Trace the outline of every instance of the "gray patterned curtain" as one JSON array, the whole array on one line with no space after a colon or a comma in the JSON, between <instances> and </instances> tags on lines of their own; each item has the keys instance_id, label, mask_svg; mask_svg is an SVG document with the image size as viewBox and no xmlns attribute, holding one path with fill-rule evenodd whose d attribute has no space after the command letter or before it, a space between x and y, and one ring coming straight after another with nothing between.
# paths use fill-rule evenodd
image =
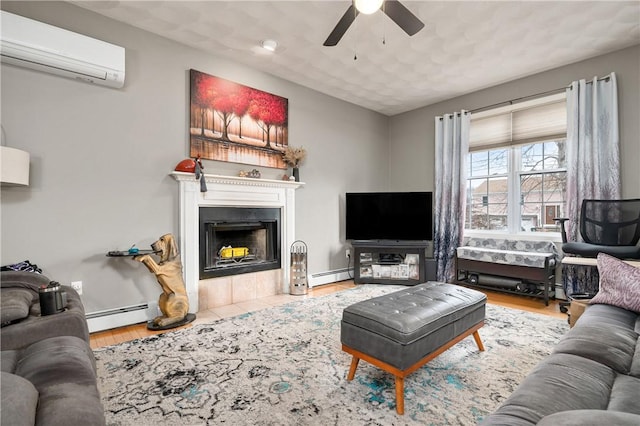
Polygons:
<instances>
[{"instance_id":1,"label":"gray patterned curtain","mask_svg":"<svg viewBox=\"0 0 640 426\"><path fill-rule=\"evenodd\" d=\"M435 118L435 214L434 257L437 263L437 281L452 282L455 278L455 256L456 248L461 244L463 236L466 198L466 163L468 151L470 120L470 113L463 111L459 113L449 114Z\"/></svg>"},{"instance_id":2,"label":"gray patterned curtain","mask_svg":"<svg viewBox=\"0 0 640 426\"><path fill-rule=\"evenodd\" d=\"M620 171L617 85L615 73L611 73L608 77L601 79L595 78L590 83L583 80L573 82L567 91L567 215L570 219L568 228L568 240L579 241L579 214L583 199L620 199Z\"/></svg>"},{"instance_id":3,"label":"gray patterned curtain","mask_svg":"<svg viewBox=\"0 0 640 426\"><path fill-rule=\"evenodd\" d=\"M569 220L567 224L567 240L572 241L581 241L579 233L579 219L581 204L584 199L620 199L620 171L617 85L615 72L608 76L600 79L596 78L589 82L585 80L574 81L567 90L567 209L566 213ZM597 271L593 277L589 268L566 265L563 268L563 286L566 294L581 293L593 293L597 286Z\"/></svg>"}]
</instances>

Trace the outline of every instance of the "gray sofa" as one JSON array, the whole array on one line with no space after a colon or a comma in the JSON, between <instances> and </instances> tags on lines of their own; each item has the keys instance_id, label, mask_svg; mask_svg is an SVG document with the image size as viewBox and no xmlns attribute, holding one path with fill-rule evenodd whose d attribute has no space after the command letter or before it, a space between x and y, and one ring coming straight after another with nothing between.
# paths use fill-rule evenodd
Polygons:
<instances>
[{"instance_id":1,"label":"gray sofa","mask_svg":"<svg viewBox=\"0 0 640 426\"><path fill-rule=\"evenodd\" d=\"M79 295L69 287L64 287L68 301L67 309L63 312L46 316L40 316L38 288L49 283L49 278L36 273L11 271L1 273L1 304L2 327L0 331L1 351L0 393L1 397L0 413L2 425L105 425L104 413L97 387L95 361L89 342L89 335L83 306Z\"/></svg>"},{"instance_id":2,"label":"gray sofa","mask_svg":"<svg viewBox=\"0 0 640 426\"><path fill-rule=\"evenodd\" d=\"M499 409L483 420L482 425L506 425L510 426L531 425L558 426L565 425L598 425L635 426L640 425L640 321L638 313L607 304L595 304L589 306L573 328L558 343L551 354L538 364Z\"/></svg>"},{"instance_id":3,"label":"gray sofa","mask_svg":"<svg viewBox=\"0 0 640 426\"><path fill-rule=\"evenodd\" d=\"M2 309L0 313L2 324L0 331L0 347L4 350L21 348L49 337L62 336L75 336L89 343L89 333L83 304L77 292L70 287L62 286L67 294L67 307L65 311L54 315L41 316L38 291L39 287L48 285L50 281L45 275L29 272L5 271L0 274L0 285Z\"/></svg>"}]
</instances>

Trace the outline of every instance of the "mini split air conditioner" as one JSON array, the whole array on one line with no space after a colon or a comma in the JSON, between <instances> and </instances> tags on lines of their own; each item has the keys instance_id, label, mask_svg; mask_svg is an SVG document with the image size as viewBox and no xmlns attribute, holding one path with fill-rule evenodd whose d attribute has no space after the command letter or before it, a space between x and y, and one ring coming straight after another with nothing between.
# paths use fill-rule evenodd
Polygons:
<instances>
[{"instance_id":1,"label":"mini split air conditioner","mask_svg":"<svg viewBox=\"0 0 640 426\"><path fill-rule=\"evenodd\" d=\"M1 12L0 38L0 52L2 62L18 66L37 70L101 85L117 88L123 87L125 76L125 48L112 44L4 11Z\"/></svg>"}]
</instances>

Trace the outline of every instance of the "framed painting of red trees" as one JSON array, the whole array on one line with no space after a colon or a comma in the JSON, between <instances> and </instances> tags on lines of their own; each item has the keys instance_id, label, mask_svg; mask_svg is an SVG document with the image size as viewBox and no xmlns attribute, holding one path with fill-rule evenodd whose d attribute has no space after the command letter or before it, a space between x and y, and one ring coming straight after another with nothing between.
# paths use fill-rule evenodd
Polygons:
<instances>
[{"instance_id":1,"label":"framed painting of red trees","mask_svg":"<svg viewBox=\"0 0 640 426\"><path fill-rule=\"evenodd\" d=\"M190 156L207 159L286 169L287 167L282 158L282 153L288 145L288 99L194 70L190 70Z\"/></svg>"}]
</instances>

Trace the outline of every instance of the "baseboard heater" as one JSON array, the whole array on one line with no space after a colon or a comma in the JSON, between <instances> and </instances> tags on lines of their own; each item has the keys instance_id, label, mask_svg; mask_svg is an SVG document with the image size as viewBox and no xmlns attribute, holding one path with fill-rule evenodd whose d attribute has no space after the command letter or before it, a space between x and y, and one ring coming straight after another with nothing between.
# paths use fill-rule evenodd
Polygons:
<instances>
[{"instance_id":1,"label":"baseboard heater","mask_svg":"<svg viewBox=\"0 0 640 426\"><path fill-rule=\"evenodd\" d=\"M153 303L149 302L140 304L94 312L86 314L86 317L90 333L139 323L148 321L155 316L152 311L154 307L149 305L155 305L157 310L157 303Z\"/></svg>"},{"instance_id":2,"label":"baseboard heater","mask_svg":"<svg viewBox=\"0 0 640 426\"><path fill-rule=\"evenodd\" d=\"M320 285L353 279L353 269L347 268L340 269L312 274L309 277L309 287L312 287Z\"/></svg>"}]
</instances>

